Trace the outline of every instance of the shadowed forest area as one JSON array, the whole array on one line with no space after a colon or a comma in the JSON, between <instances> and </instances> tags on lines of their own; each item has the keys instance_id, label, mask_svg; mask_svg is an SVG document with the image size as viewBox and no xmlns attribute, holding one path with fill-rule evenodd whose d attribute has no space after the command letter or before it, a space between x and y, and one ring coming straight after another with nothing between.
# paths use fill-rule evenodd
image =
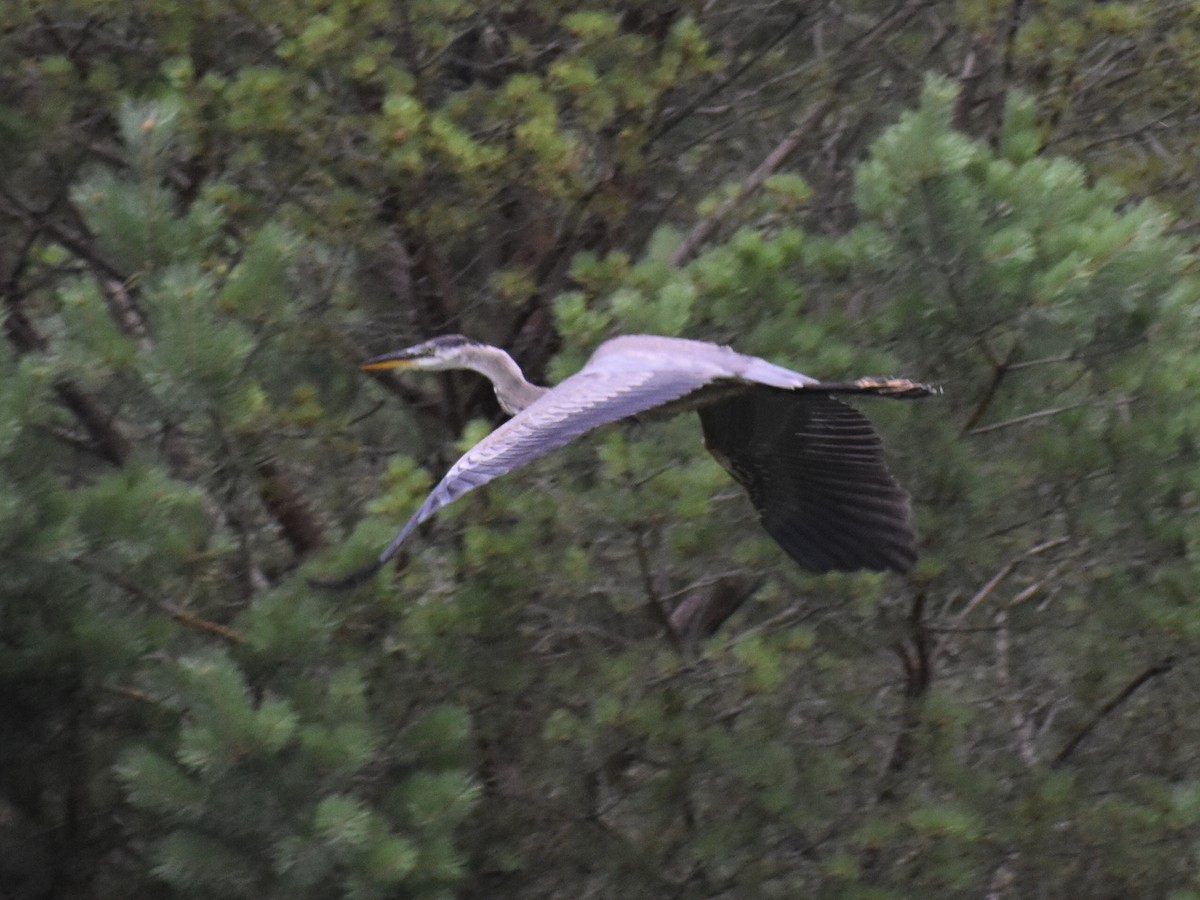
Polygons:
<instances>
[{"instance_id":1,"label":"shadowed forest area","mask_svg":"<svg viewBox=\"0 0 1200 900\"><path fill-rule=\"evenodd\" d=\"M1200 208L1200 9L1175 2L874 2L323 0L187 3L5 0L0 46L0 896L7 898L912 898L1200 897L1200 294L1194 252ZM539 384L564 379L608 336L643 332L715 341L823 379L901 374L945 389L920 403L854 402L880 429L892 469L912 494L921 557L911 574L808 574L763 533L747 497L702 448L695 416L614 424L445 508L368 584L344 593L315 590L306 579L352 569L378 553L459 453L504 419L489 385L476 375L367 375L365 358L452 331L507 348Z\"/></svg>"}]
</instances>

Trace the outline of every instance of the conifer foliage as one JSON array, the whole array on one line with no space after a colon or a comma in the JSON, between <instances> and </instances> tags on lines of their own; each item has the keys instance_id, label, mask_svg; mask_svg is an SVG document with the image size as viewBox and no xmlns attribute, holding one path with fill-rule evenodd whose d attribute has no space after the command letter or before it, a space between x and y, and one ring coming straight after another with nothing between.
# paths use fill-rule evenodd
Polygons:
<instances>
[{"instance_id":1,"label":"conifer foliage","mask_svg":"<svg viewBox=\"0 0 1200 900\"><path fill-rule=\"evenodd\" d=\"M1193 74L1198 25L1180 4L962 4L762 4L376 2L104 6L79 1L11 9L0 43L0 510L0 894L6 897L609 897L1200 896L1194 862L1200 830L1196 489L1199 374L1192 202L1186 84L1145 82L1147 59ZM642 331L716 340L818 376L898 372L945 386L922 405L862 404L884 434L891 464L914 495L922 558L912 575L807 575L759 530L748 502L701 450L691 417L609 428L456 503L407 544L400 563L346 595L314 591L304 576L340 571L377 552L453 458L499 421L490 391L471 376L368 379L359 360L449 330L509 346L535 381L565 378L605 336Z\"/></svg>"}]
</instances>

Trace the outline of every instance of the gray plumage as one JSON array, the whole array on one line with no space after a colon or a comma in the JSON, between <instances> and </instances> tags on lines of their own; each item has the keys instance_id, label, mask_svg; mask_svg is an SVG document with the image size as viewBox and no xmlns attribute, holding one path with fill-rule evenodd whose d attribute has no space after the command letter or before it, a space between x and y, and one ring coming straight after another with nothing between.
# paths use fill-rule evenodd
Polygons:
<instances>
[{"instance_id":1,"label":"gray plumage","mask_svg":"<svg viewBox=\"0 0 1200 900\"><path fill-rule=\"evenodd\" d=\"M313 581L324 587L349 587L366 581L387 562L416 527L463 494L555 450L596 427L656 408L668 413L691 407L699 412L707 448L749 493L766 531L801 565L816 572L865 569L906 571L916 559L908 496L886 469L881 442L866 418L831 394L871 394L896 398L926 397L932 389L906 379L862 379L846 382L824 382L716 344L668 337L636 335L613 338L600 346L581 370L551 389L530 384L505 351L453 334L367 361L363 369L421 368L426 370L471 369L491 379L501 406L514 416L470 449L450 469L384 551L368 566L340 578Z\"/></svg>"}]
</instances>

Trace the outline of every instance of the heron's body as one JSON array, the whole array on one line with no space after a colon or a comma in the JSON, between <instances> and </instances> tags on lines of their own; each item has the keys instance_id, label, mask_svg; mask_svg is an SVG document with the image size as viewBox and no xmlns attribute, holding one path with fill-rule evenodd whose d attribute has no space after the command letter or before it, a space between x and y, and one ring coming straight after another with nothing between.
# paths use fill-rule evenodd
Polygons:
<instances>
[{"instance_id":1,"label":"heron's body","mask_svg":"<svg viewBox=\"0 0 1200 900\"><path fill-rule=\"evenodd\" d=\"M581 370L551 389L530 384L505 351L458 336L443 337L368 361L363 368L473 369L491 379L501 406L513 416L456 461L393 541L368 568L323 584L342 587L362 582L386 563L415 527L461 495L562 446L597 426L650 410L673 412L692 407L699 412L707 448L748 492L766 531L800 564L816 572L864 569L907 571L915 557L908 496L886 469L880 440L865 417L832 395L848 393L907 398L929 395L931 389L905 379L863 379L847 382L824 382L716 344L669 337L634 335L614 338L602 344Z\"/></svg>"}]
</instances>

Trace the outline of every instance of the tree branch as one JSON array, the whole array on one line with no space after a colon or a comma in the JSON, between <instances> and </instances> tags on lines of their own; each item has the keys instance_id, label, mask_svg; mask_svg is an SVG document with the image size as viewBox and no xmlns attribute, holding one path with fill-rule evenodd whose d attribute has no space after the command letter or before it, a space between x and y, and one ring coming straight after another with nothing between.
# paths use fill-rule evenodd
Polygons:
<instances>
[{"instance_id":1,"label":"tree branch","mask_svg":"<svg viewBox=\"0 0 1200 900\"><path fill-rule=\"evenodd\" d=\"M669 619L673 631L686 641L694 643L712 636L744 603L750 595L748 580L733 576L722 576L710 585L690 591L674 608Z\"/></svg>"},{"instance_id":2,"label":"tree branch","mask_svg":"<svg viewBox=\"0 0 1200 900\"><path fill-rule=\"evenodd\" d=\"M123 465L132 450L129 442L104 411L74 383L66 379L60 379L54 385L54 391L62 405L70 411L89 434L96 451L105 460L118 467ZM41 227L35 223L28 226L30 230L19 257L0 290L3 296L5 309L4 328L8 340L19 353L44 352L49 343L26 314L21 304L22 298L19 283L30 250L36 241Z\"/></svg>"},{"instance_id":3,"label":"tree branch","mask_svg":"<svg viewBox=\"0 0 1200 900\"><path fill-rule=\"evenodd\" d=\"M1176 661L1173 656L1169 656L1149 666L1130 681L1113 697L1103 705L1091 719L1071 737L1055 757L1051 767L1058 767L1067 763L1077 748L1095 729L1102 721L1114 712L1144 685L1153 679L1171 671Z\"/></svg>"},{"instance_id":4,"label":"tree branch","mask_svg":"<svg viewBox=\"0 0 1200 900\"><path fill-rule=\"evenodd\" d=\"M929 643L929 633L925 620L926 595L922 591L913 598L908 618L910 645L900 640L893 647L901 663L905 677L905 692L901 702L900 725L881 772L881 785L877 795L878 802L888 802L896 798L896 778L907 765L912 755L914 737L919 726L924 699L932 680L934 659Z\"/></svg>"},{"instance_id":5,"label":"tree branch","mask_svg":"<svg viewBox=\"0 0 1200 900\"><path fill-rule=\"evenodd\" d=\"M258 494L297 557L305 556L326 544L323 531L302 496L288 476L271 456L258 460L255 467L258 478Z\"/></svg>"},{"instance_id":6,"label":"tree branch","mask_svg":"<svg viewBox=\"0 0 1200 900\"><path fill-rule=\"evenodd\" d=\"M940 656L952 633L962 632L962 624L968 615L988 598L1011 573L1015 571L1019 564L1067 542L1068 538L1063 537L1051 539L1038 544L1001 566L993 575L971 598L955 616L949 626L938 630L944 632L933 652L934 659ZM1029 586L1017 594L1016 598L1010 602L1010 606L1026 600L1032 593ZM1044 584L1045 578L1032 585L1034 592Z\"/></svg>"},{"instance_id":7,"label":"tree branch","mask_svg":"<svg viewBox=\"0 0 1200 900\"><path fill-rule=\"evenodd\" d=\"M1045 409L988 425L972 429L966 433L970 435L981 435L1017 425L1023 424L1043 418L1051 417L1060 413L1088 405L1084 403L1077 403L1064 406Z\"/></svg>"},{"instance_id":8,"label":"tree branch","mask_svg":"<svg viewBox=\"0 0 1200 900\"><path fill-rule=\"evenodd\" d=\"M633 531L636 556L646 595L646 604L653 618L664 630L672 645L682 654L683 646L680 634L676 631L673 621L654 585L647 551L645 546L644 531L641 527L635 527Z\"/></svg>"},{"instance_id":9,"label":"tree branch","mask_svg":"<svg viewBox=\"0 0 1200 900\"><path fill-rule=\"evenodd\" d=\"M739 79L765 57L784 39L799 27L803 22L818 10L802 9L793 15L791 20L783 27L777 30L763 46L759 47L751 57L707 89L697 95L658 124L649 137L650 142L658 140L699 108Z\"/></svg>"},{"instance_id":10,"label":"tree branch","mask_svg":"<svg viewBox=\"0 0 1200 900\"><path fill-rule=\"evenodd\" d=\"M681 266L687 263L712 236L727 217L747 199L759 190L766 179L781 166L820 123L834 105L831 97L817 103L804 118L742 183L737 192L722 202L712 214L699 222L668 258L672 266Z\"/></svg>"},{"instance_id":11,"label":"tree branch","mask_svg":"<svg viewBox=\"0 0 1200 900\"><path fill-rule=\"evenodd\" d=\"M76 418L88 432L99 455L114 466L123 466L131 452L130 442L107 415L80 389L70 381L62 380L55 384L54 391L62 403Z\"/></svg>"},{"instance_id":12,"label":"tree branch","mask_svg":"<svg viewBox=\"0 0 1200 900\"><path fill-rule=\"evenodd\" d=\"M245 639L241 634L228 627L196 615L183 609L176 604L164 601L160 605L163 610L176 620L187 626L199 631L215 635L233 644L243 643Z\"/></svg>"},{"instance_id":13,"label":"tree branch","mask_svg":"<svg viewBox=\"0 0 1200 900\"><path fill-rule=\"evenodd\" d=\"M1016 343L1011 347L1003 360L996 359L985 343L981 341L981 349L993 367L992 377L979 402L960 431L961 436L972 432L984 415L994 399L1004 378L1010 370L1011 362L1017 348Z\"/></svg>"},{"instance_id":14,"label":"tree branch","mask_svg":"<svg viewBox=\"0 0 1200 900\"><path fill-rule=\"evenodd\" d=\"M827 97L814 105L801 121L776 147L743 182L736 193L722 202L713 213L698 223L669 257L670 265L681 266L690 261L732 212L759 190L767 178L781 167L807 137L817 128L834 105L837 97L858 63L883 39L910 19L927 4L928 0L910 0L899 5L858 39L856 44L844 49L842 53L841 73L834 79Z\"/></svg>"}]
</instances>

